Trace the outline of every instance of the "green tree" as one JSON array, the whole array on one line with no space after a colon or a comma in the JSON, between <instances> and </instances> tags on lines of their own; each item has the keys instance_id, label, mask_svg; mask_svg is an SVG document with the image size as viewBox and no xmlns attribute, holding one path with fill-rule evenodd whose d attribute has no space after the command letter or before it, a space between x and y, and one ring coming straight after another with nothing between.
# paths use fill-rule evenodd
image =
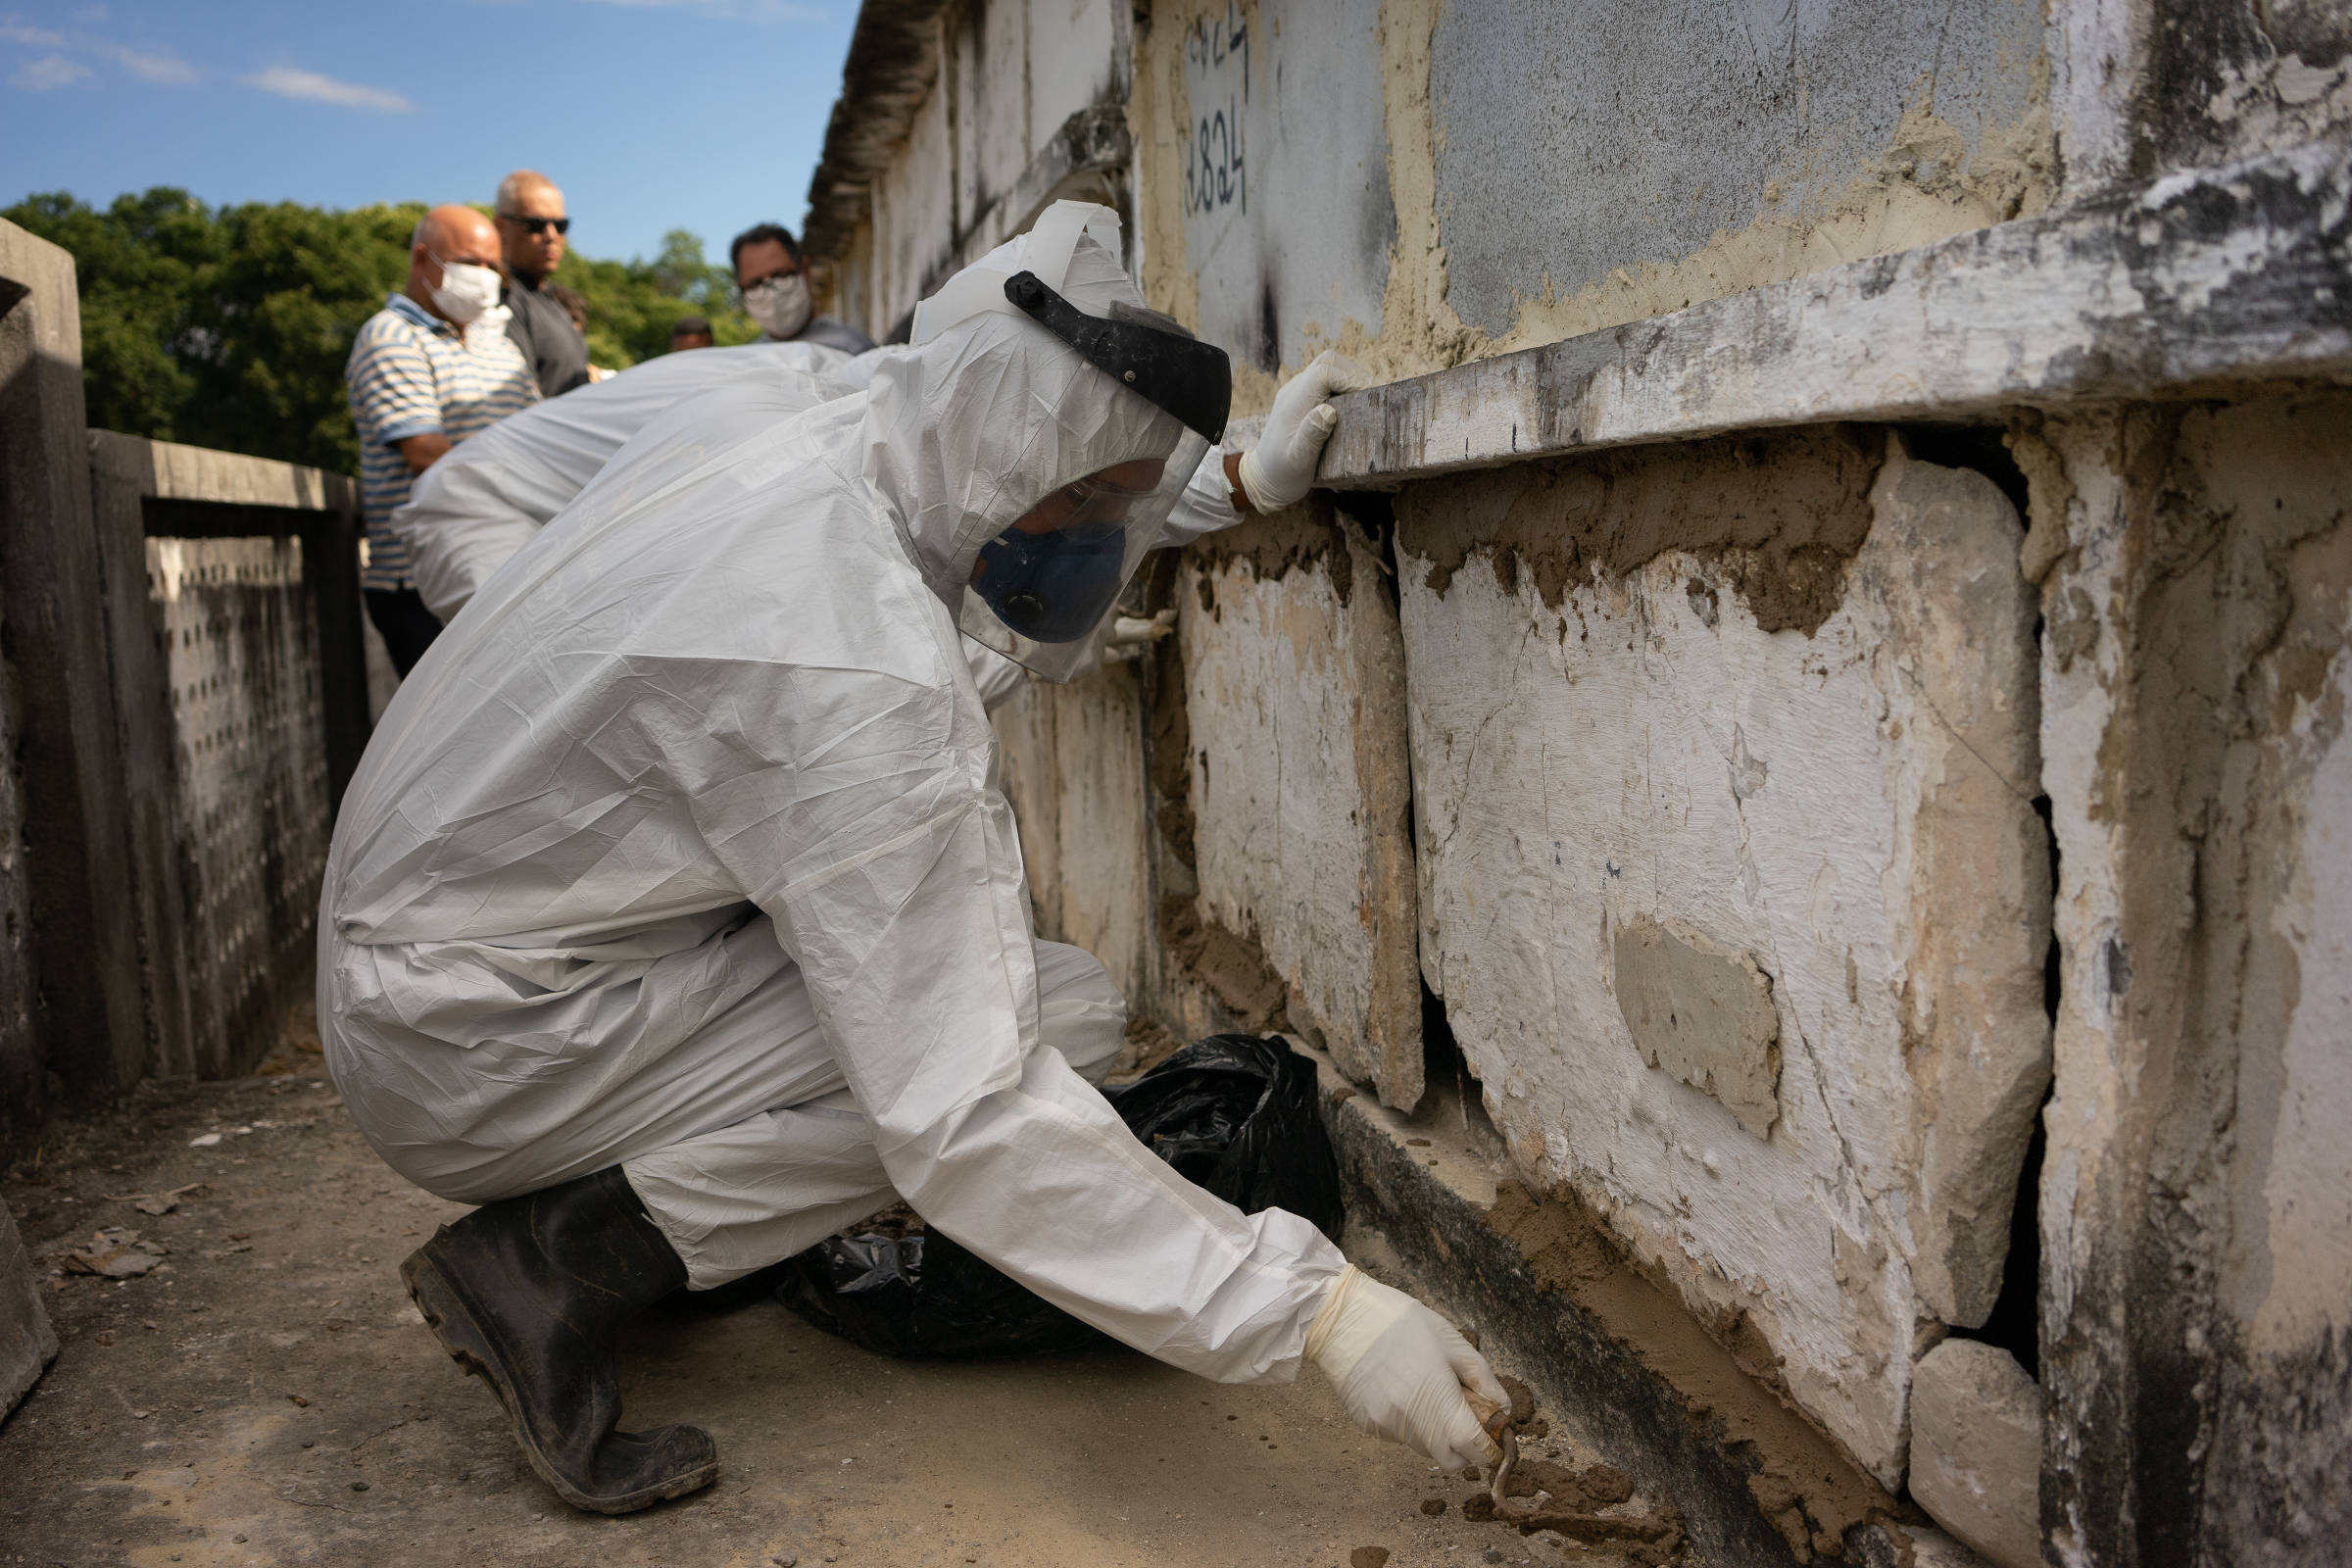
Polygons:
<instances>
[{"instance_id":1,"label":"green tree","mask_svg":"<svg viewBox=\"0 0 2352 1568\"><path fill-rule=\"evenodd\" d=\"M196 379L186 361L202 346L191 338L194 305L219 255L219 234L206 208L182 190L159 187L139 196L122 196L105 213L94 211L63 193L33 196L0 215L74 253L76 265L89 418L96 425L179 440L178 417L194 395Z\"/></svg>"},{"instance_id":2,"label":"green tree","mask_svg":"<svg viewBox=\"0 0 2352 1568\"><path fill-rule=\"evenodd\" d=\"M330 211L287 203L210 208L184 191L163 186L97 210L63 192L32 196L0 215L74 254L81 305L85 388L90 420L96 426L356 472L358 452L342 377L350 345L359 328L405 280L411 231L425 208L417 203ZM759 329L730 304L730 275L705 263L697 236L674 230L655 263L567 258L555 278L587 299L591 355L596 364L616 369L667 351L673 322L688 315L708 315L721 344L750 342Z\"/></svg>"},{"instance_id":3,"label":"green tree","mask_svg":"<svg viewBox=\"0 0 2352 1568\"><path fill-rule=\"evenodd\" d=\"M715 341L722 346L748 343L759 337L760 328L733 304L731 271L705 262L701 238L683 229L667 232L662 252L653 263L597 261L575 255L565 258L554 279L580 292L588 303L588 342L593 362L615 369L666 352L676 321L697 314L711 320Z\"/></svg>"},{"instance_id":4,"label":"green tree","mask_svg":"<svg viewBox=\"0 0 2352 1568\"><path fill-rule=\"evenodd\" d=\"M359 456L342 372L356 332L405 279L411 233L423 210L421 204L329 212L289 204L252 204L219 211L220 254L194 317L204 351L197 359L197 397L179 422L183 440L355 472Z\"/></svg>"}]
</instances>

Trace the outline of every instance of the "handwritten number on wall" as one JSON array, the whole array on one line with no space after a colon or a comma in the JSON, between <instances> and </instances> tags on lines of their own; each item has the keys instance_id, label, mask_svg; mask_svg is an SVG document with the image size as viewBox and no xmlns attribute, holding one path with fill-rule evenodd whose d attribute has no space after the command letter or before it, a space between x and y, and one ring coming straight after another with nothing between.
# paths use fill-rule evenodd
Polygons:
<instances>
[{"instance_id":1,"label":"handwritten number on wall","mask_svg":"<svg viewBox=\"0 0 2352 1568\"><path fill-rule=\"evenodd\" d=\"M1186 163L1184 181L1185 209L1188 219L1235 206L1246 216L1248 195L1243 116L1250 94L1250 42L1247 25L1231 4L1225 19L1196 21L1188 34L1186 48L1197 100L1214 100L1206 77L1224 77L1225 103L1200 113L1192 130L1193 154ZM1239 67L1239 87L1232 83L1232 67Z\"/></svg>"}]
</instances>

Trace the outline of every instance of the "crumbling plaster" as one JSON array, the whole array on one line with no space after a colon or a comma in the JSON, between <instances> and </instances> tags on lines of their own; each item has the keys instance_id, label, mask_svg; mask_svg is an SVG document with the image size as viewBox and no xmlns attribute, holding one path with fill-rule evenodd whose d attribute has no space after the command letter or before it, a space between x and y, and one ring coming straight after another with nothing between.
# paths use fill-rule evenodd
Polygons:
<instances>
[{"instance_id":1,"label":"crumbling plaster","mask_svg":"<svg viewBox=\"0 0 2352 1568\"><path fill-rule=\"evenodd\" d=\"M2038 1499L2041 1414L2040 1391L2008 1352L1979 1342L1955 1339L1943 1342L1920 1360L1914 1385L1914 1413L1909 1484L1914 1498L1935 1518L1997 1568L2041 1568Z\"/></svg>"},{"instance_id":2,"label":"crumbling plaster","mask_svg":"<svg viewBox=\"0 0 2352 1568\"><path fill-rule=\"evenodd\" d=\"M1237 402L1263 408L1283 372L1329 346L1350 354L1374 380L1391 380L1649 317L1865 256L1886 254L2043 209L2056 183L2039 8L2016 0L1975 0L1957 13L1928 19L1906 0L1846 0L1768 24L1759 18L1709 24L1710 51L1690 50L1685 18L1633 4L1550 23L1479 0L1384 0L1375 25L1295 0L1193 0L1156 7L1142 30L1130 115L1136 142L1147 294L1238 356ZM1687 188L1660 169L1653 119L1687 148L1676 165L1709 172ZM1247 136L1240 170L1232 169L1215 114L1236 107ZM1204 172L1230 187L1246 172L1250 206L1198 197Z\"/></svg>"},{"instance_id":3,"label":"crumbling plaster","mask_svg":"<svg viewBox=\"0 0 2352 1568\"><path fill-rule=\"evenodd\" d=\"M2049 31L2056 142L2063 173L2062 200L2071 204L2169 172L2206 168L2343 134L2352 127L2352 13L2334 0L2051 0Z\"/></svg>"},{"instance_id":4,"label":"crumbling plaster","mask_svg":"<svg viewBox=\"0 0 2352 1568\"><path fill-rule=\"evenodd\" d=\"M2352 1535L2352 1503L2341 1487L2352 1447L2352 1175L2342 1131L2352 1113L2346 1057L2347 771L2343 726L2352 623L2352 495L2341 454L2352 395L2318 392L2231 406L2125 410L2050 421L2040 434L2065 468L2066 536L2042 588L2045 773L2063 869L2055 906L2064 975L2043 1195L2042 1375L2048 1403L2042 1521L2062 1563L2119 1562L2158 1542L2184 1561L2293 1563Z\"/></svg>"},{"instance_id":5,"label":"crumbling plaster","mask_svg":"<svg viewBox=\"0 0 2352 1568\"><path fill-rule=\"evenodd\" d=\"M2045 837L2032 808L2035 709L2032 597L2015 563L2022 528L2008 500L1983 475L1913 461L1865 430L1691 446L1538 474L1522 469L1413 487L1399 499L1397 552L1421 871L1422 958L1520 1171L1593 1207L1709 1326L1887 1485L1900 1484L1909 1362L1950 1323L1980 1322L1998 1289L2010 1201L2049 1059L2040 980L2048 906ZM1724 1105L1642 1058L1613 991L1613 933L1639 920L1678 921L1769 975L1780 1021L1778 1117L1760 1138Z\"/></svg>"},{"instance_id":6,"label":"crumbling plaster","mask_svg":"<svg viewBox=\"0 0 2352 1568\"><path fill-rule=\"evenodd\" d=\"M1382 557L1361 529L1322 501L1220 534L1188 552L1176 591L1190 727L1189 768L1200 914L1253 942L1288 988L1290 1022L1310 1032L1353 1080L1374 1085L1385 1102L1409 1109L1422 1094L1422 1048L1401 637Z\"/></svg>"}]
</instances>

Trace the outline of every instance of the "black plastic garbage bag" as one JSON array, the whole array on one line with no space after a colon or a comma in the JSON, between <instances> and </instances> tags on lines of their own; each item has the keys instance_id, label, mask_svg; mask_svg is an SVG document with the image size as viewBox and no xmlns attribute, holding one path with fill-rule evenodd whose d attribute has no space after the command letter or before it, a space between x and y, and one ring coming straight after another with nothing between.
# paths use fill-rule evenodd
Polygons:
<instances>
[{"instance_id":1,"label":"black plastic garbage bag","mask_svg":"<svg viewBox=\"0 0 2352 1568\"><path fill-rule=\"evenodd\" d=\"M1315 1103L1315 1068L1279 1038L1233 1034L1208 1037L1177 1052L1133 1083L1103 1093L1139 1139L1188 1179L1249 1212L1282 1206L1335 1235L1342 1221L1339 1169ZM1103 1338L944 1236L915 1229L899 1236L876 1232L823 1241L782 1266L776 1298L805 1318L869 1350L903 1356L955 1355L1059 1349L1095 1343Z\"/></svg>"},{"instance_id":2,"label":"black plastic garbage bag","mask_svg":"<svg viewBox=\"0 0 2352 1568\"><path fill-rule=\"evenodd\" d=\"M1315 1102L1316 1068L1278 1037L1231 1034L1207 1037L1175 1053L1131 1085L1104 1091L1118 1114L1146 1145L1188 1179L1250 1213L1276 1206L1295 1212L1335 1237L1343 1220L1338 1165Z\"/></svg>"},{"instance_id":3,"label":"black plastic garbage bag","mask_svg":"<svg viewBox=\"0 0 2352 1568\"><path fill-rule=\"evenodd\" d=\"M877 1233L829 1238L785 1264L775 1297L808 1320L872 1351L901 1356L944 1356L1073 1348L1102 1339L1094 1330L1041 1298L945 1236L916 1229L899 1238Z\"/></svg>"}]
</instances>

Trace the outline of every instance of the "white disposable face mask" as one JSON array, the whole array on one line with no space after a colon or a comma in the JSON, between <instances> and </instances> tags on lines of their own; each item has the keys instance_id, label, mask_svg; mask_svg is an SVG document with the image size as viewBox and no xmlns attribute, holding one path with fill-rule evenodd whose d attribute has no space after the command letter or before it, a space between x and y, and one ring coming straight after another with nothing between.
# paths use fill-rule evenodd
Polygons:
<instances>
[{"instance_id":1,"label":"white disposable face mask","mask_svg":"<svg viewBox=\"0 0 2352 1568\"><path fill-rule=\"evenodd\" d=\"M444 274L442 283L430 290L434 305L448 319L462 326L469 323L499 302L502 285L501 274L493 268L471 264L447 262L435 255Z\"/></svg>"},{"instance_id":2,"label":"white disposable face mask","mask_svg":"<svg viewBox=\"0 0 2352 1568\"><path fill-rule=\"evenodd\" d=\"M788 275L767 278L743 291L745 309L772 338L788 340L796 336L808 322L811 310L811 302L805 273L797 272Z\"/></svg>"}]
</instances>

